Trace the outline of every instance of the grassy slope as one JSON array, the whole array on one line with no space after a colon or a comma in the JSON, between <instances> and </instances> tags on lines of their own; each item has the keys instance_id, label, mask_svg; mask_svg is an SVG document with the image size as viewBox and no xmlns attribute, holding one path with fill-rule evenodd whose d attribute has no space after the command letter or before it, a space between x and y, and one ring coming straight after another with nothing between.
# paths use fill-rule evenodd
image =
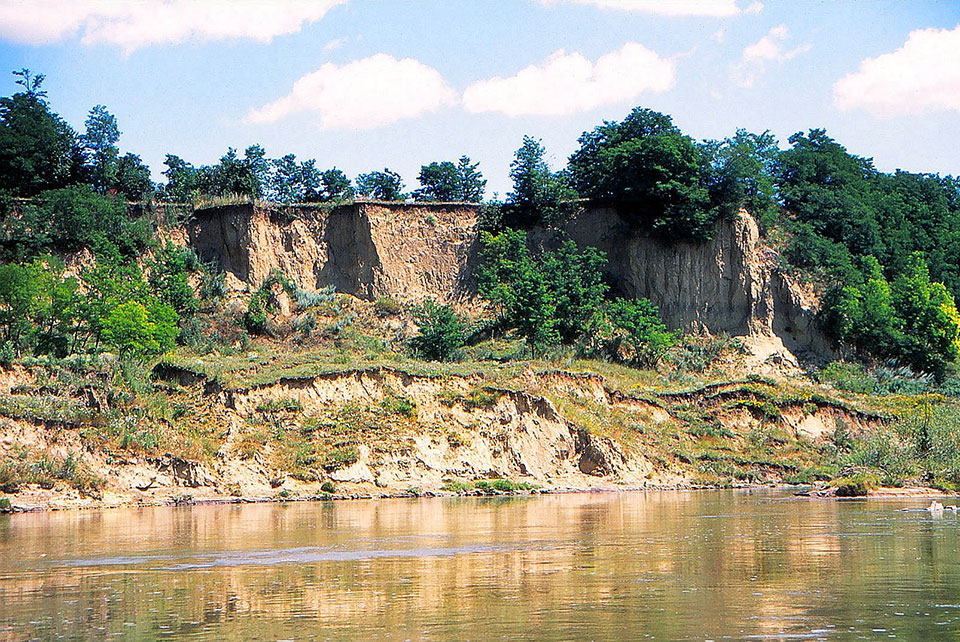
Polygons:
<instances>
[{"instance_id":1,"label":"grassy slope","mask_svg":"<svg viewBox=\"0 0 960 642\"><path fill-rule=\"evenodd\" d=\"M238 391L290 379L380 369L445 381L470 377L469 391L450 389L450 402L493 404L500 389L523 390L548 398L565 418L592 433L614 438L628 451L644 454L658 472L709 485L780 480L807 482L837 477L845 466L888 468L888 483L921 474L915 452L918 408L942 451L937 482L948 486L956 449L949 451L957 405L953 397L925 394L879 396L841 390L803 376L744 377L743 358L732 341L702 343L679 350L658 370L639 370L605 362L578 359L563 351L539 360L521 359L522 345L506 338L470 347L463 361L447 364L420 362L402 351L402 338L410 330L402 316L377 317L371 305L343 297L335 306L309 312L316 318L309 333L293 331L293 318L277 320L277 338L247 341L222 311L207 318L209 330L219 338L197 349L184 348L163 357L163 363L196 374L196 383L151 377L148 368L100 361L32 362L14 378L19 381L0 400L2 422L32 422L48 434L47 446L36 450L19 446L0 453L0 490L13 490L25 484L67 485L95 494L100 480L63 449L50 453L58 431L79 434L83 448L103 454L109 461L171 452L188 459L208 462L223 447L229 422L218 391ZM404 447L406 436L423 431L439 432L452 442L471 438L445 427L423 424L410 400L389 396L377 404L342 403L307 413L297 402L265 404L248 413L232 448L240 458L266 457L272 467L307 481L320 481L327 472L353 461L359 444L383 451ZM818 439L796 431L796 419L820 412L836 425ZM605 390L603 400L582 393L586 380Z\"/></svg>"}]
</instances>

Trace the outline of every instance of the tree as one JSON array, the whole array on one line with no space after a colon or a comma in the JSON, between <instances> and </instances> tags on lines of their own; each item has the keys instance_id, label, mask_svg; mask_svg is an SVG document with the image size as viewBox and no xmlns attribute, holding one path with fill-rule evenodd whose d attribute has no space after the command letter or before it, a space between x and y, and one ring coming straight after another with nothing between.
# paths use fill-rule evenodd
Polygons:
<instances>
[{"instance_id":1,"label":"tree","mask_svg":"<svg viewBox=\"0 0 960 642\"><path fill-rule=\"evenodd\" d=\"M412 310L413 317L419 328L419 334L411 339L411 345L416 353L424 359L435 361L447 361L453 359L464 344L466 335L466 329L465 324L450 304L438 305L433 299L428 299Z\"/></svg>"},{"instance_id":2,"label":"tree","mask_svg":"<svg viewBox=\"0 0 960 642\"><path fill-rule=\"evenodd\" d=\"M310 202L316 202L322 200L323 196L322 175L316 168L315 161L311 159L302 163L298 163L294 154L288 154L281 158L271 161L272 169L270 194L273 200L283 203Z\"/></svg>"},{"instance_id":3,"label":"tree","mask_svg":"<svg viewBox=\"0 0 960 642\"><path fill-rule=\"evenodd\" d=\"M572 240L564 240L556 251L546 253L541 264L549 289L553 292L558 331L562 340L572 342L583 336L587 331L594 317L600 310L609 287L603 280L602 270L606 263L606 255L595 248L586 248L581 252Z\"/></svg>"},{"instance_id":4,"label":"tree","mask_svg":"<svg viewBox=\"0 0 960 642\"><path fill-rule=\"evenodd\" d=\"M703 149L676 127L669 116L648 109L636 108L621 122L607 122L580 137L580 147L570 158L569 165L574 187L582 196L616 205L627 220L669 238L689 238L700 240L709 239L717 213L711 206L707 185L707 167L709 158Z\"/></svg>"},{"instance_id":5,"label":"tree","mask_svg":"<svg viewBox=\"0 0 960 642\"><path fill-rule=\"evenodd\" d=\"M469 157L463 155L456 164L448 161L431 163L422 167L418 179L422 186L412 194L417 200L432 201L461 202L481 202L486 183L478 169L479 163L471 163Z\"/></svg>"},{"instance_id":6,"label":"tree","mask_svg":"<svg viewBox=\"0 0 960 642\"><path fill-rule=\"evenodd\" d=\"M404 186L400 175L386 168L382 172L376 171L359 175L356 180L357 192L362 196L383 201L396 201L403 200L405 196L402 191Z\"/></svg>"},{"instance_id":7,"label":"tree","mask_svg":"<svg viewBox=\"0 0 960 642\"><path fill-rule=\"evenodd\" d=\"M482 174L479 170L479 162L475 163L471 163L470 158L464 154L458 161L457 168L460 184L459 201L478 203L482 201L487 181L483 178Z\"/></svg>"},{"instance_id":8,"label":"tree","mask_svg":"<svg viewBox=\"0 0 960 642\"><path fill-rule=\"evenodd\" d=\"M768 229L775 221L778 208L775 175L779 154L779 150L776 138L768 130L758 135L739 128L734 137L709 145L707 150L711 159L712 173L710 180L711 197L714 204L731 210L743 207L759 221L764 229Z\"/></svg>"},{"instance_id":9,"label":"tree","mask_svg":"<svg viewBox=\"0 0 960 642\"><path fill-rule=\"evenodd\" d=\"M45 190L63 187L79 180L82 172L83 155L75 133L65 121L51 111L46 101L46 94L40 88L43 78L43 74L33 75L26 69L14 74L22 77L18 82L26 90L9 97L0 98L0 188L16 196L31 197Z\"/></svg>"},{"instance_id":10,"label":"tree","mask_svg":"<svg viewBox=\"0 0 960 642\"><path fill-rule=\"evenodd\" d=\"M118 160L113 189L127 200L137 202L149 199L152 195L154 188L149 168L144 164L139 156L128 152Z\"/></svg>"},{"instance_id":11,"label":"tree","mask_svg":"<svg viewBox=\"0 0 960 642\"><path fill-rule=\"evenodd\" d=\"M162 301L174 309L178 314L189 315L195 313L199 308L199 302L196 297L189 278L191 256L195 258L191 251L174 245L168 242L157 254L155 259L150 266L150 273L148 281L155 295Z\"/></svg>"},{"instance_id":12,"label":"tree","mask_svg":"<svg viewBox=\"0 0 960 642\"><path fill-rule=\"evenodd\" d=\"M881 254L880 229L872 205L870 180L877 174L871 160L851 155L821 129L811 129L808 135L797 133L790 137L791 148L779 155L779 190L785 208L796 216L798 221L809 225L818 234L841 243L855 255Z\"/></svg>"},{"instance_id":13,"label":"tree","mask_svg":"<svg viewBox=\"0 0 960 642\"><path fill-rule=\"evenodd\" d=\"M23 344L23 340L33 327L32 320L40 305L40 293L37 273L28 267L9 263L0 266L0 340L4 343L9 342L18 348Z\"/></svg>"},{"instance_id":14,"label":"tree","mask_svg":"<svg viewBox=\"0 0 960 642\"><path fill-rule=\"evenodd\" d=\"M162 193L164 200L172 202L189 202L199 187L199 172L194 166L178 156L171 154L166 154L164 162L166 169L163 173L167 180Z\"/></svg>"},{"instance_id":15,"label":"tree","mask_svg":"<svg viewBox=\"0 0 960 642\"><path fill-rule=\"evenodd\" d=\"M153 230L146 217L130 218L126 205L121 199L96 193L90 186L82 185L68 188L43 192L37 202L25 205L21 216L8 222L5 231L4 255L8 258L27 260L54 249L72 252L87 248L93 251L99 260L118 262L138 256L153 243Z\"/></svg>"},{"instance_id":16,"label":"tree","mask_svg":"<svg viewBox=\"0 0 960 642\"><path fill-rule=\"evenodd\" d=\"M647 298L632 300L618 299L609 306L608 313L614 332L609 341L608 352L613 356L636 365L648 367L655 366L662 358L665 352L677 342L678 333L668 331L660 317L658 308Z\"/></svg>"},{"instance_id":17,"label":"tree","mask_svg":"<svg viewBox=\"0 0 960 642\"><path fill-rule=\"evenodd\" d=\"M339 201L352 199L354 196L354 190L349 179L344 172L336 168L332 168L321 173L322 192L324 201Z\"/></svg>"},{"instance_id":18,"label":"tree","mask_svg":"<svg viewBox=\"0 0 960 642\"><path fill-rule=\"evenodd\" d=\"M425 201L443 201L450 202L460 200L461 190L461 182L457 167L454 163L447 161L441 163L433 162L422 167L418 177L421 187L413 192L413 197L418 200Z\"/></svg>"},{"instance_id":19,"label":"tree","mask_svg":"<svg viewBox=\"0 0 960 642\"><path fill-rule=\"evenodd\" d=\"M540 265L533 260L527 247L525 233L519 230L508 229L497 235L481 232L480 266L478 277L480 294L497 305L501 322L505 327L517 329L534 355L544 347L557 343L561 338L557 330L556 305L555 297L550 289Z\"/></svg>"},{"instance_id":20,"label":"tree","mask_svg":"<svg viewBox=\"0 0 960 642\"><path fill-rule=\"evenodd\" d=\"M522 145L517 151L510 167L510 177L513 182L513 188L507 197L507 202L503 212L503 224L507 226L525 228L540 222L554 225L568 210L567 203L576 197L576 193L568 186L566 174L552 172L545 159L546 152L540 140L525 135Z\"/></svg>"},{"instance_id":21,"label":"tree","mask_svg":"<svg viewBox=\"0 0 960 642\"><path fill-rule=\"evenodd\" d=\"M85 133L81 138L86 158L87 171L90 183L97 191L104 193L114 187L118 168L119 150L116 144L120 136L120 131L115 117L102 105L97 105L91 109L85 121Z\"/></svg>"},{"instance_id":22,"label":"tree","mask_svg":"<svg viewBox=\"0 0 960 642\"><path fill-rule=\"evenodd\" d=\"M173 347L173 338L177 336L176 323L176 314L168 306L156 305L149 309L139 301L128 301L117 306L110 311L103 320L103 339L123 357L146 358L160 353Z\"/></svg>"},{"instance_id":23,"label":"tree","mask_svg":"<svg viewBox=\"0 0 960 642\"><path fill-rule=\"evenodd\" d=\"M916 369L942 375L948 362L955 361L960 354L960 317L953 297L943 284L931 281L928 268L920 253L915 253L911 256L908 268L893 284L892 295L895 308L903 323L902 345L901 350L904 355Z\"/></svg>"}]
</instances>

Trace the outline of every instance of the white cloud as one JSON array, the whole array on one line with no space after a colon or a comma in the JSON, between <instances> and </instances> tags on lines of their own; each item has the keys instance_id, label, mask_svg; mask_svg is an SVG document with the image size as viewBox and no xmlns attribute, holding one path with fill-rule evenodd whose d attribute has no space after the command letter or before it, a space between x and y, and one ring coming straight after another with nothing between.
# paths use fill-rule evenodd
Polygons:
<instances>
[{"instance_id":1,"label":"white cloud","mask_svg":"<svg viewBox=\"0 0 960 642\"><path fill-rule=\"evenodd\" d=\"M330 8L346 0L286 0L279 2L262 0L0 0L0 39L26 44L47 44L78 35L84 44L108 44L121 47L126 53L150 44L172 44L192 40L201 41L240 38L268 43L273 37L298 32L304 25L321 19Z\"/></svg>"},{"instance_id":2,"label":"white cloud","mask_svg":"<svg viewBox=\"0 0 960 642\"><path fill-rule=\"evenodd\" d=\"M297 80L289 94L249 112L245 120L251 123L272 123L294 114L309 112L317 114L322 129L367 129L414 117L457 103L457 94L446 83L438 71L416 60L407 58L398 60L389 55L381 53L340 66L329 63Z\"/></svg>"},{"instance_id":3,"label":"white cloud","mask_svg":"<svg viewBox=\"0 0 960 642\"><path fill-rule=\"evenodd\" d=\"M754 2L745 9L741 9L735 0L539 0L544 4L554 4L560 2L574 2L582 4L591 4L601 7L629 11L634 11L669 17L729 17L738 15L742 13L758 13L763 7L762 2Z\"/></svg>"},{"instance_id":4,"label":"white cloud","mask_svg":"<svg viewBox=\"0 0 960 642\"><path fill-rule=\"evenodd\" d=\"M859 70L838 80L833 87L835 105L842 110L861 108L880 116L895 116L941 110L960 111L960 66L956 63L960 56L960 25L951 30L933 28L911 31L905 44L895 51L862 61Z\"/></svg>"},{"instance_id":5,"label":"white cloud","mask_svg":"<svg viewBox=\"0 0 960 642\"><path fill-rule=\"evenodd\" d=\"M471 112L499 112L510 116L533 115L565 115L589 110L599 106L629 100L645 92L662 93L675 85L675 64L673 60L660 57L657 53L637 43L627 43L620 50L606 54L593 63L578 53L555 52L542 64L527 67L509 78L495 77L473 83L466 89L463 99L464 107Z\"/></svg>"},{"instance_id":6,"label":"white cloud","mask_svg":"<svg viewBox=\"0 0 960 642\"><path fill-rule=\"evenodd\" d=\"M720 28L714 32L714 33L711 37L712 40L718 43L723 43L726 37L726 31L724 28Z\"/></svg>"},{"instance_id":7,"label":"white cloud","mask_svg":"<svg viewBox=\"0 0 960 642\"><path fill-rule=\"evenodd\" d=\"M781 64L809 51L811 45L805 44L785 51L782 43L789 38L789 31L787 27L781 24L772 28L765 36L758 41L748 46L743 50L740 61L732 67L732 80L741 87L752 87L756 81L767 69L770 63Z\"/></svg>"}]
</instances>

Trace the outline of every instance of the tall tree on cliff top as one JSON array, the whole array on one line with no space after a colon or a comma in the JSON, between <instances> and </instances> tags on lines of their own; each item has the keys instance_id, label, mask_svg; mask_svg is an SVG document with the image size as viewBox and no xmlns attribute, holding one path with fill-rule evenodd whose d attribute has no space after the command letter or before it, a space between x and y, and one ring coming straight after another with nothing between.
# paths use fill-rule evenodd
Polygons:
<instances>
[{"instance_id":1,"label":"tall tree on cliff top","mask_svg":"<svg viewBox=\"0 0 960 642\"><path fill-rule=\"evenodd\" d=\"M569 165L575 187L582 196L611 203L619 207L623 215L636 224L670 238L682 237L704 239L709 237L716 212L712 210L707 187L709 157L695 141L681 132L667 115L637 107L621 122L608 121L579 137L580 147L570 158Z\"/></svg>"},{"instance_id":2,"label":"tall tree on cliff top","mask_svg":"<svg viewBox=\"0 0 960 642\"><path fill-rule=\"evenodd\" d=\"M508 226L525 228L540 222L548 224L555 223L566 210L569 202L576 198L577 194L570 188L566 173L560 172L556 173L552 172L546 160L546 151L540 140L526 135L510 166L510 177L513 182L513 190L508 194L503 223Z\"/></svg>"},{"instance_id":3,"label":"tall tree on cliff top","mask_svg":"<svg viewBox=\"0 0 960 642\"><path fill-rule=\"evenodd\" d=\"M119 149L116 144L121 136L116 117L109 112L104 105L97 105L91 109L85 121L85 133L81 138L85 152L88 177L90 183L99 193L105 193L114 187L118 167L119 155Z\"/></svg>"},{"instance_id":4,"label":"tall tree on cliff top","mask_svg":"<svg viewBox=\"0 0 960 642\"><path fill-rule=\"evenodd\" d=\"M349 179L343 171L334 167L321 173L321 181L323 189L323 200L328 201L340 201L354 198L354 189Z\"/></svg>"},{"instance_id":5,"label":"tall tree on cliff top","mask_svg":"<svg viewBox=\"0 0 960 642\"><path fill-rule=\"evenodd\" d=\"M25 197L34 196L43 190L58 188L77 182L81 173L83 158L76 134L70 126L49 108L45 93L41 88L44 76L31 74L29 70L24 69L13 74L19 77L17 83L25 89L9 97L0 98L0 188L12 194Z\"/></svg>"},{"instance_id":6,"label":"tall tree on cliff top","mask_svg":"<svg viewBox=\"0 0 960 642\"><path fill-rule=\"evenodd\" d=\"M397 173L386 168L382 171L375 171L358 176L356 180L357 191L360 195L377 200L388 201L396 201L404 199L402 178Z\"/></svg>"},{"instance_id":7,"label":"tall tree on cliff top","mask_svg":"<svg viewBox=\"0 0 960 642\"><path fill-rule=\"evenodd\" d=\"M422 187L413 193L414 199L426 201L469 202L478 202L482 200L486 181L478 169L479 163L471 163L469 157L463 155L456 164L449 161L431 163L422 167L418 179Z\"/></svg>"}]
</instances>

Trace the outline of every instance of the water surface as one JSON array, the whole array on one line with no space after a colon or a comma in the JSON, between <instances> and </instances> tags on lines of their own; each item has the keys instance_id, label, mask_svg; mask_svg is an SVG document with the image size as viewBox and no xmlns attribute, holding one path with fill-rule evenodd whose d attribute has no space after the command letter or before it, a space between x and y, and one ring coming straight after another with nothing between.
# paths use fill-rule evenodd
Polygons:
<instances>
[{"instance_id":1,"label":"water surface","mask_svg":"<svg viewBox=\"0 0 960 642\"><path fill-rule=\"evenodd\" d=\"M770 490L559 495L516 498L466 498L160 508L0 516L0 640L106 638L149 640L162 638L287 640L292 639L485 640L530 638L554 640L617 639L930 639L960 636L959 519L897 510L929 503L922 500L829 501L801 499Z\"/></svg>"}]
</instances>

